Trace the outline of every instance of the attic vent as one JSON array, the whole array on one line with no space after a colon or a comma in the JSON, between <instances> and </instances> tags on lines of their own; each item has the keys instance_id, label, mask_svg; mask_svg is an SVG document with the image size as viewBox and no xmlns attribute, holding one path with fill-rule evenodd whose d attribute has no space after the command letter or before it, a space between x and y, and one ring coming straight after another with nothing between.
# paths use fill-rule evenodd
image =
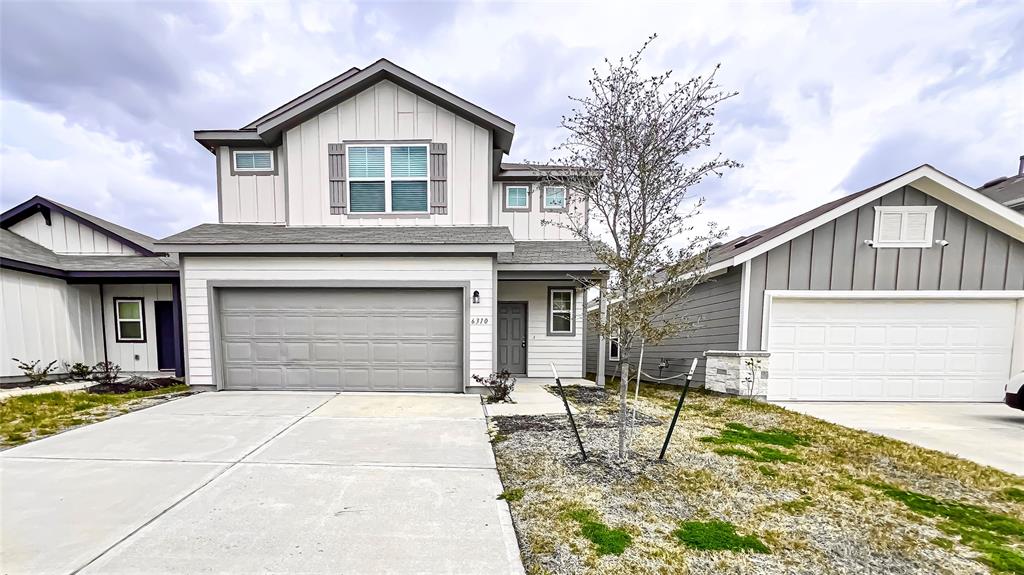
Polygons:
<instances>
[{"instance_id":1,"label":"attic vent","mask_svg":"<svg viewBox=\"0 0 1024 575\"><path fill-rule=\"evenodd\" d=\"M756 240L762 237L760 234L755 234L755 235L745 238L735 244L733 248L738 248L747 245Z\"/></svg>"}]
</instances>

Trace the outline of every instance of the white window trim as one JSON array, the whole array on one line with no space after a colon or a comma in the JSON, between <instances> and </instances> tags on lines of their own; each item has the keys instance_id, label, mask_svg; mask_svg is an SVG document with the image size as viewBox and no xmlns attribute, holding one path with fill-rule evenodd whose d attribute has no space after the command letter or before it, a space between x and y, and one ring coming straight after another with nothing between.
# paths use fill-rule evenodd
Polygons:
<instances>
[{"instance_id":1,"label":"white window trim","mask_svg":"<svg viewBox=\"0 0 1024 575\"><path fill-rule=\"evenodd\" d=\"M875 248L927 248L933 246L934 221L936 206L875 206L874 230L871 246ZM898 213L903 214L901 229L901 237L903 234L907 219L905 214L914 213L926 213L925 240L910 240L884 241L880 239L882 215L891 213Z\"/></svg>"},{"instance_id":2,"label":"white window trim","mask_svg":"<svg viewBox=\"0 0 1024 575\"><path fill-rule=\"evenodd\" d=\"M541 201L541 211L561 211L566 209L567 203L568 193L565 186L544 186ZM560 189L562 192L562 205L555 207L548 206L547 199L549 191L555 191Z\"/></svg>"},{"instance_id":3,"label":"white window trim","mask_svg":"<svg viewBox=\"0 0 1024 575\"><path fill-rule=\"evenodd\" d=\"M144 298L138 297L118 297L113 300L114 308L115 332L115 340L118 342L146 342L145 317L145 305ZM133 302L139 304L139 318L120 318L120 303ZM121 323L138 323L140 326L140 337L136 338L128 337L124 337L121 332Z\"/></svg>"},{"instance_id":4,"label":"white window trim","mask_svg":"<svg viewBox=\"0 0 1024 575\"><path fill-rule=\"evenodd\" d=\"M271 173L276 170L275 161L275 155L274 150L271 149L261 150L232 150L232 167L235 172L242 173ZM241 153L244 154L267 153L270 157L270 168L238 168L237 156Z\"/></svg>"},{"instance_id":5,"label":"white window trim","mask_svg":"<svg viewBox=\"0 0 1024 575\"><path fill-rule=\"evenodd\" d=\"M504 189L504 206L507 210L524 211L529 211L530 207L530 185L517 185L507 185ZM526 189L525 205L519 206L514 206L509 203L509 191L513 189Z\"/></svg>"},{"instance_id":6,"label":"white window trim","mask_svg":"<svg viewBox=\"0 0 1024 575\"><path fill-rule=\"evenodd\" d=\"M576 296L576 292L574 288L550 288L548 298L548 335L566 336L575 335L576 331L576 320L575 316ZM570 294L569 321L569 330L556 330L554 327L554 319L556 311L553 305L555 294L567 292ZM565 313L565 311L560 311L557 313Z\"/></svg>"},{"instance_id":7,"label":"white window trim","mask_svg":"<svg viewBox=\"0 0 1024 575\"><path fill-rule=\"evenodd\" d=\"M350 182L378 182L382 179L378 177L348 177L346 187L347 201L350 215L418 215L429 214L430 206L430 145L425 143L408 143L394 142L390 143L370 142L346 144L345 170L348 175L349 148L356 147L364 148L384 147L384 180L385 212L364 212L351 210L352 203L350 195L351 191ZM423 177L410 177L406 176L396 177L391 176L391 147L421 147L426 149L427 155L427 174ZM403 181L425 181L427 185L427 203L426 210L420 211L402 211L396 212L392 211L391 183Z\"/></svg>"}]
</instances>

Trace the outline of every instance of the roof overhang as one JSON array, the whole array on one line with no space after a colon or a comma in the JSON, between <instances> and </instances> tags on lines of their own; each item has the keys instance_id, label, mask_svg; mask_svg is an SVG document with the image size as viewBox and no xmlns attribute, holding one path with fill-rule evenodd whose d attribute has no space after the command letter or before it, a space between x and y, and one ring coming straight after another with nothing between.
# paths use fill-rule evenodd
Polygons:
<instances>
[{"instance_id":1,"label":"roof overhang","mask_svg":"<svg viewBox=\"0 0 1024 575\"><path fill-rule=\"evenodd\" d=\"M482 254L513 253L515 244L431 244L427 243L413 244L332 244L316 243L294 244L257 244L253 243L229 244L159 243L171 252L186 254L216 254L220 255L251 254L289 255L306 254L335 254L339 255L356 254L388 255L393 254L401 255L410 253L421 254L435 253L447 256L457 254Z\"/></svg>"},{"instance_id":2,"label":"roof overhang","mask_svg":"<svg viewBox=\"0 0 1024 575\"><path fill-rule=\"evenodd\" d=\"M66 280L69 283L95 283L99 281L115 281L127 283L138 283L151 280L160 282L177 281L181 274L176 270L163 270L155 271L135 270L119 271L85 270L68 271L8 258L0 258L0 268L23 272Z\"/></svg>"},{"instance_id":3,"label":"roof overhang","mask_svg":"<svg viewBox=\"0 0 1024 575\"><path fill-rule=\"evenodd\" d=\"M275 144L275 142L265 142L254 129L244 129L242 130L196 130L194 133L194 139L210 151L215 153L218 146L265 146Z\"/></svg>"},{"instance_id":4,"label":"roof overhang","mask_svg":"<svg viewBox=\"0 0 1024 575\"><path fill-rule=\"evenodd\" d=\"M922 165L844 203L772 239L710 266L708 272L724 269L741 264L784 244L845 214L877 200L882 197L905 186L910 186L984 223L1018 241L1024 242L1024 215L987 197L969 186L928 165Z\"/></svg>"}]
</instances>

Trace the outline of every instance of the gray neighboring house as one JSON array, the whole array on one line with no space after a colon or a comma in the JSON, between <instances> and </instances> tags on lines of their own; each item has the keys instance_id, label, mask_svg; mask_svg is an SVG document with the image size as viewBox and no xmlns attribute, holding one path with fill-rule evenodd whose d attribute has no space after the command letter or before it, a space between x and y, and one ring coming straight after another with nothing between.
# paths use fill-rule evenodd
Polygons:
<instances>
[{"instance_id":1,"label":"gray neighboring house","mask_svg":"<svg viewBox=\"0 0 1024 575\"><path fill-rule=\"evenodd\" d=\"M1019 212L1024 212L1024 156L1020 156L1017 175L997 178L981 186L978 191L997 202Z\"/></svg>"},{"instance_id":2,"label":"gray neighboring house","mask_svg":"<svg viewBox=\"0 0 1024 575\"><path fill-rule=\"evenodd\" d=\"M30 361L39 360L43 366L53 360L93 365L103 360L117 363L126 373L184 375L179 275L177 261L155 246L156 239L38 195L0 214L0 307L3 311L0 335L0 379L13 382L25 379L12 358Z\"/></svg>"},{"instance_id":3,"label":"gray neighboring house","mask_svg":"<svg viewBox=\"0 0 1024 575\"><path fill-rule=\"evenodd\" d=\"M593 254L564 230L541 222L567 218L569 190L545 184L537 171L501 161L512 145L514 124L447 91L384 59L362 69L353 68L238 129L196 131L194 138L214 156L220 219L158 241L157 246L180 257L188 384L222 390L292 390L472 392L473 377L505 369L521 377L552 377L552 365L563 378L584 376L584 289L575 279L584 276L601 281L605 274Z\"/></svg>"},{"instance_id":4,"label":"gray neighboring house","mask_svg":"<svg viewBox=\"0 0 1024 575\"><path fill-rule=\"evenodd\" d=\"M728 242L712 251L707 281L697 287L685 305L688 315L700 319L695 331L645 350L644 372L665 377L680 374L693 357L705 357L695 380L715 391L752 394L772 400L840 401L1000 401L1009 377L1024 370L1024 214L965 185L926 164L873 187L835 200L777 225ZM588 369L595 372L601 347L596 338L588 338ZM614 374L617 349L612 340L603 350ZM752 385L748 360L756 361Z\"/></svg>"}]
</instances>

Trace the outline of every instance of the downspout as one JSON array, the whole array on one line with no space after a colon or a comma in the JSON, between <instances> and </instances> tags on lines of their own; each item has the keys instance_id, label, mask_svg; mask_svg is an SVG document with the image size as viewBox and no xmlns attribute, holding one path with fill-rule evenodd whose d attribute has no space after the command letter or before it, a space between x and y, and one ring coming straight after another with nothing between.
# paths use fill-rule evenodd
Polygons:
<instances>
[{"instance_id":1,"label":"downspout","mask_svg":"<svg viewBox=\"0 0 1024 575\"><path fill-rule=\"evenodd\" d=\"M105 299L104 295L103 284L99 283L99 292L101 311L101 326L102 336L103 358L105 363L109 363L107 341L107 334L105 318Z\"/></svg>"}]
</instances>

